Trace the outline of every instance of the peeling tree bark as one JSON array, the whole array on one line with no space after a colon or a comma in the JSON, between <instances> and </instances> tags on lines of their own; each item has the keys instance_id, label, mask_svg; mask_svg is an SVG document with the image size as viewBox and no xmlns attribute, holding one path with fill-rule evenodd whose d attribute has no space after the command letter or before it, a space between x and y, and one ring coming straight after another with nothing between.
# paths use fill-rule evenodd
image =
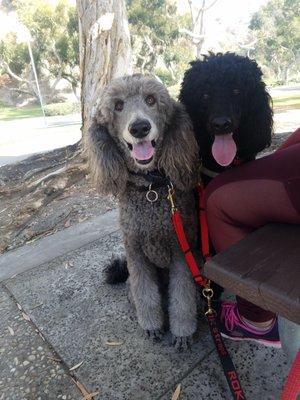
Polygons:
<instances>
[{"instance_id":1,"label":"peeling tree bark","mask_svg":"<svg viewBox=\"0 0 300 400\"><path fill-rule=\"evenodd\" d=\"M91 118L93 109L99 98L103 89L111 79L122 75L131 73L131 48L129 31L124 0L77 0L77 5L79 21L80 53L81 85L82 116L83 124L83 146L85 143L85 137L91 122Z\"/></svg>"}]
</instances>

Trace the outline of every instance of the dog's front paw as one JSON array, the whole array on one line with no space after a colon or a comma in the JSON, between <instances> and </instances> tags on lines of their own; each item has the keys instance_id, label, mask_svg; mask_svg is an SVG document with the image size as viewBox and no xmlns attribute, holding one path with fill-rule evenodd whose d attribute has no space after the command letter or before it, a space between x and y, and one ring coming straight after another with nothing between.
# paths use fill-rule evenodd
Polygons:
<instances>
[{"instance_id":1,"label":"dog's front paw","mask_svg":"<svg viewBox=\"0 0 300 400\"><path fill-rule=\"evenodd\" d=\"M180 352L189 350L191 349L192 341L192 336L184 336L186 337L176 336L172 335L172 344L176 350Z\"/></svg>"},{"instance_id":2,"label":"dog's front paw","mask_svg":"<svg viewBox=\"0 0 300 400\"><path fill-rule=\"evenodd\" d=\"M148 338L152 340L154 342L160 342L162 340L163 336L163 331L159 329L153 329L151 330L147 330L145 331Z\"/></svg>"}]
</instances>

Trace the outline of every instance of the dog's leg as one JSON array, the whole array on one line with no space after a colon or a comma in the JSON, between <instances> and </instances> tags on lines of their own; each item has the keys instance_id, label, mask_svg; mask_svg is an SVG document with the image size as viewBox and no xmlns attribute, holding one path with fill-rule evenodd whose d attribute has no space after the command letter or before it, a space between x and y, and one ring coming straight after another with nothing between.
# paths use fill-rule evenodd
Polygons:
<instances>
[{"instance_id":1,"label":"dog's leg","mask_svg":"<svg viewBox=\"0 0 300 400\"><path fill-rule=\"evenodd\" d=\"M159 290L157 279L156 270L154 266L149 263L141 253L135 252L134 257L127 253L130 287L132 296L136 309L138 321L140 325L147 333L149 337L156 341L161 339L164 319L163 316L161 296Z\"/></svg>"},{"instance_id":2,"label":"dog's leg","mask_svg":"<svg viewBox=\"0 0 300 400\"><path fill-rule=\"evenodd\" d=\"M196 287L191 274L183 258L179 256L170 264L169 300L169 311L170 329L173 336L173 343L176 349L181 350L187 349L191 345L192 336L195 332L197 328L197 300Z\"/></svg>"}]
</instances>

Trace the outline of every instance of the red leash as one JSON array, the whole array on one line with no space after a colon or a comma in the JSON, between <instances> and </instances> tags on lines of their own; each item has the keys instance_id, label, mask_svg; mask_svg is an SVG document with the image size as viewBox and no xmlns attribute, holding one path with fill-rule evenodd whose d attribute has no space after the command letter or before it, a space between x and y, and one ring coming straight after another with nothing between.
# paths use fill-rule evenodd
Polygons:
<instances>
[{"instance_id":1,"label":"red leash","mask_svg":"<svg viewBox=\"0 0 300 400\"><path fill-rule=\"evenodd\" d=\"M209 325L210 329L222 366L228 385L234 400L245 400L246 398L242 388L234 365L224 343L217 324L216 313L212 307L213 290L210 286L210 280L203 276L189 245L184 229L181 216L179 211L176 207L173 198L175 191L173 187L168 187L168 198L171 204L172 212L172 220L179 244L185 256L186 262L196 283L203 287L202 293L207 300L207 310L205 314ZM204 187L202 183L198 184L199 206L199 216L201 232L201 249L205 262L209 261L211 258L209 242L209 234L205 206L205 198Z\"/></svg>"},{"instance_id":2,"label":"red leash","mask_svg":"<svg viewBox=\"0 0 300 400\"><path fill-rule=\"evenodd\" d=\"M296 400L300 394L300 350L299 350L291 368L288 376L286 382L285 382L283 391L281 395L280 400Z\"/></svg>"},{"instance_id":3,"label":"red leash","mask_svg":"<svg viewBox=\"0 0 300 400\"><path fill-rule=\"evenodd\" d=\"M202 182L198 184L199 207L200 229L201 227L201 247L203 255L205 262L209 261L211 258L209 242L209 235L208 226L205 207L205 191L203 183Z\"/></svg>"},{"instance_id":4,"label":"red leash","mask_svg":"<svg viewBox=\"0 0 300 400\"><path fill-rule=\"evenodd\" d=\"M202 286L206 286L208 282L206 278L202 276L199 268L195 258L192 252L187 239L183 226L181 215L179 211L175 206L173 200L174 189L170 189L173 191L171 195L169 190L169 199L172 205L172 220L175 231L181 248L185 256L186 262L189 268L196 283Z\"/></svg>"}]
</instances>

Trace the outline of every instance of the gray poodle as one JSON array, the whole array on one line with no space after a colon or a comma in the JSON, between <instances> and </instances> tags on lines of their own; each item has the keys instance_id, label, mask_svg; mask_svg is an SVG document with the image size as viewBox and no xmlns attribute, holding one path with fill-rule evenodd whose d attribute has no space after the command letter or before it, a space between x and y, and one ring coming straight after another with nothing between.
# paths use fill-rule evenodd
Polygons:
<instances>
[{"instance_id":1,"label":"gray poodle","mask_svg":"<svg viewBox=\"0 0 300 400\"><path fill-rule=\"evenodd\" d=\"M129 274L130 288L140 326L155 340L161 339L164 323L160 271L165 269L168 273L168 304L169 324L175 348L184 348L188 346L197 324L196 287L176 238L171 220L171 208L168 198L168 186L173 185L175 190L175 201L181 212L189 242L192 248L196 248L197 227L193 189L197 181L195 166L198 162L198 149L189 118L182 105L171 99L165 87L152 76L134 75L115 79L106 88L99 102L88 137L88 147L91 170L99 188L103 193L112 194L118 197L120 209L120 223L124 238Z\"/></svg>"}]
</instances>

